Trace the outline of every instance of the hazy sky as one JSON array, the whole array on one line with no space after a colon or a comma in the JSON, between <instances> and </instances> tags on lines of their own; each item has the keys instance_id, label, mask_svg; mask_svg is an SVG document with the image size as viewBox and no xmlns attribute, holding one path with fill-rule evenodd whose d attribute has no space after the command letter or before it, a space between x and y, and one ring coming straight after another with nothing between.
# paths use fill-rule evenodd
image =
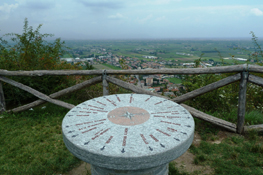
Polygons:
<instances>
[{"instance_id":1,"label":"hazy sky","mask_svg":"<svg viewBox=\"0 0 263 175\"><path fill-rule=\"evenodd\" d=\"M35 28L42 23L41 33L49 33L54 35L63 39L130 39L153 38L221 38L250 37L250 31L254 31L259 38L263 37L263 0L1 0L0 5L0 35L13 32L17 33L21 33L23 28L24 19L28 17L29 25Z\"/></svg>"}]
</instances>

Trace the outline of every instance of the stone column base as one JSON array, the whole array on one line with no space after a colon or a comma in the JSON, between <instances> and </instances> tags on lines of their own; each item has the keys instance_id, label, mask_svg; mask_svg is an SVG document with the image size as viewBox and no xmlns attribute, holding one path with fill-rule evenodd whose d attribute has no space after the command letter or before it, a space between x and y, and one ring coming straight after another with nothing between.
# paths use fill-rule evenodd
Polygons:
<instances>
[{"instance_id":1,"label":"stone column base","mask_svg":"<svg viewBox=\"0 0 263 175\"><path fill-rule=\"evenodd\" d=\"M168 175L169 163L165 164L160 166L147 169L133 170L117 170L104 168L92 165L91 166L91 171L92 175Z\"/></svg>"}]
</instances>

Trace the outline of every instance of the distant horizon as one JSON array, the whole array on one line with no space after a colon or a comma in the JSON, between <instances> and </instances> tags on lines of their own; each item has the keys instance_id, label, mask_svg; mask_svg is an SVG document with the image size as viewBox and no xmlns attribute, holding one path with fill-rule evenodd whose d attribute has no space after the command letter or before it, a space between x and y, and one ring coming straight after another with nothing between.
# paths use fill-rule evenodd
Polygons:
<instances>
[{"instance_id":1,"label":"distant horizon","mask_svg":"<svg viewBox=\"0 0 263 175\"><path fill-rule=\"evenodd\" d=\"M186 41L205 41L209 40L214 41L247 41L252 40L252 36L250 37L199 37L192 37L186 38L188 37L182 38L114 38L100 38L94 39L96 38L91 39L67 38L52 36L54 37L50 37L43 39L47 41L52 41L59 38L60 39L63 41L130 41L144 41L142 40L149 41L159 41L157 40L164 41L173 41L177 40ZM13 43L13 41L8 37L3 37L3 39L9 42ZM259 41L263 41L263 37L257 37L258 42Z\"/></svg>"},{"instance_id":2,"label":"distant horizon","mask_svg":"<svg viewBox=\"0 0 263 175\"><path fill-rule=\"evenodd\" d=\"M60 38L63 40L69 40L84 41L91 40L89 41L95 40L93 41L102 40L100 41L107 40L250 40L253 38L251 37L252 38L246 37L219 37L221 38L217 37L213 37L209 38L211 37L204 38L206 37L201 38L195 37L189 38L185 37L187 38L120 38L112 39L114 38L105 39L107 38L103 39L80 39ZM258 40L263 40L263 38L258 38Z\"/></svg>"}]
</instances>

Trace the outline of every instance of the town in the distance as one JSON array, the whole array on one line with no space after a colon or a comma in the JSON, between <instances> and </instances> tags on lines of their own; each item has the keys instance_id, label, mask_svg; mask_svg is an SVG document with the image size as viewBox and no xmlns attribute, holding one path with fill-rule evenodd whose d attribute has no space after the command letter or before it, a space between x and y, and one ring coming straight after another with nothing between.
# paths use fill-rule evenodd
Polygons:
<instances>
[{"instance_id":1,"label":"town in the distance","mask_svg":"<svg viewBox=\"0 0 263 175\"><path fill-rule=\"evenodd\" d=\"M207 68L207 67L231 65L249 63L247 64L263 63L263 58L259 56L260 52L254 43L250 39L242 40L236 40L232 39L226 40L214 40L209 40L130 40L132 41L125 40L91 41L77 40L66 41L66 44L69 48L68 53L61 58L61 60L72 64L78 64L85 68L86 63L96 69L154 69L177 68L191 68L196 67L196 60L200 60L198 67ZM130 76L126 78L128 82L142 87L147 90L159 93L166 96L173 97L180 89L184 88L181 84L181 75L169 75L157 74L155 75L150 75ZM262 39L257 44L262 45Z\"/></svg>"}]
</instances>

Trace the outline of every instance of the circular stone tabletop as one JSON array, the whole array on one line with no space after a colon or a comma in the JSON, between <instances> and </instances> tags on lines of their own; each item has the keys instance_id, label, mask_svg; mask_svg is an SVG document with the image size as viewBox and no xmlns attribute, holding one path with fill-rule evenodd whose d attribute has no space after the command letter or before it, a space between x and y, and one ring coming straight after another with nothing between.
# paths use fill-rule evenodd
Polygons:
<instances>
[{"instance_id":1,"label":"circular stone tabletop","mask_svg":"<svg viewBox=\"0 0 263 175\"><path fill-rule=\"evenodd\" d=\"M95 98L82 103L70 110L63 119L62 126L63 138L66 146L70 152L80 159L91 164L102 167L111 169L128 170L144 169L154 167L165 164L175 159L184 153L190 146L193 140L194 134L194 121L190 113L184 108L178 104L169 100L163 98L141 94L119 94Z\"/></svg>"}]
</instances>

